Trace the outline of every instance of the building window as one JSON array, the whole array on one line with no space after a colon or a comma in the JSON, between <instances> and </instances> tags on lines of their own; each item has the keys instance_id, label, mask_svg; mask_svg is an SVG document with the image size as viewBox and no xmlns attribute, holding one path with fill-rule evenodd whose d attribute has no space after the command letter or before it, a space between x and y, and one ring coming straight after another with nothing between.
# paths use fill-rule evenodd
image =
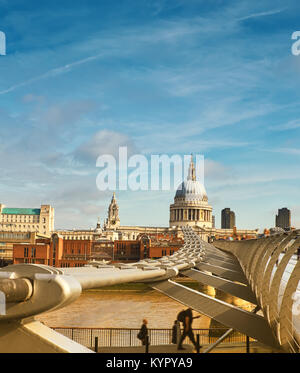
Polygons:
<instances>
[{"instance_id":1,"label":"building window","mask_svg":"<svg viewBox=\"0 0 300 373\"><path fill-rule=\"evenodd\" d=\"M26 246L24 249L24 257L28 257L28 249Z\"/></svg>"},{"instance_id":2,"label":"building window","mask_svg":"<svg viewBox=\"0 0 300 373\"><path fill-rule=\"evenodd\" d=\"M36 255L36 249L37 248L33 247L31 249L31 257L34 257L35 259Z\"/></svg>"}]
</instances>

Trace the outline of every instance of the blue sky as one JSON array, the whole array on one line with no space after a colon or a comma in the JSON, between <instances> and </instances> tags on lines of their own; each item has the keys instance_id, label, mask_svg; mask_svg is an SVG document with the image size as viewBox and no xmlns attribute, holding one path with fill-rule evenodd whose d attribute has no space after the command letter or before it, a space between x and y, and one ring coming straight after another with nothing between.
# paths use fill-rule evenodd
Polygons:
<instances>
[{"instance_id":1,"label":"blue sky","mask_svg":"<svg viewBox=\"0 0 300 373\"><path fill-rule=\"evenodd\" d=\"M236 211L237 228L262 228L274 226L276 210L284 206L291 209L293 226L300 227L299 189L300 185L299 146L300 124L300 56L291 55L292 33L300 28L300 4L295 0L259 1L183 0L47 1L0 0L0 30L6 33L8 53L0 59L0 201L8 206L37 207L42 203L52 203L56 212L56 228L87 228L95 226L98 215L103 223L112 192L100 192L96 187L96 158L103 153L116 154L119 146L128 146L130 153L155 154L203 154L205 158L205 186L219 226L221 208L228 207ZM122 225L168 225L169 205L173 201L174 191L116 191Z\"/></svg>"}]
</instances>

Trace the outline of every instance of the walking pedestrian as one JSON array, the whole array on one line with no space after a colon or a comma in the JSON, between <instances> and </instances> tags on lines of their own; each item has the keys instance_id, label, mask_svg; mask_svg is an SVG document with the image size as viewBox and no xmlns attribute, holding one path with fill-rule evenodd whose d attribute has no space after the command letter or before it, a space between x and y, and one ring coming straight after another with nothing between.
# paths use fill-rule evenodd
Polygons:
<instances>
[{"instance_id":1,"label":"walking pedestrian","mask_svg":"<svg viewBox=\"0 0 300 373\"><path fill-rule=\"evenodd\" d=\"M178 350L184 350L182 344L185 338L188 336L191 341L196 349L197 349L197 344L195 340L194 334L192 329L192 325L193 319L195 319L200 317L202 316L193 317L192 310L193 309L189 308L188 309L184 311L183 325L184 329L178 345Z\"/></svg>"},{"instance_id":2,"label":"walking pedestrian","mask_svg":"<svg viewBox=\"0 0 300 373\"><path fill-rule=\"evenodd\" d=\"M180 327L179 322L178 320L175 320L172 328L172 344L177 344L177 337L178 331L178 327Z\"/></svg>"},{"instance_id":3,"label":"walking pedestrian","mask_svg":"<svg viewBox=\"0 0 300 373\"><path fill-rule=\"evenodd\" d=\"M143 322L139 332L137 336L141 341L142 343L142 345L146 345L146 343L148 335L148 330L147 326L148 322L147 319L143 319Z\"/></svg>"}]
</instances>

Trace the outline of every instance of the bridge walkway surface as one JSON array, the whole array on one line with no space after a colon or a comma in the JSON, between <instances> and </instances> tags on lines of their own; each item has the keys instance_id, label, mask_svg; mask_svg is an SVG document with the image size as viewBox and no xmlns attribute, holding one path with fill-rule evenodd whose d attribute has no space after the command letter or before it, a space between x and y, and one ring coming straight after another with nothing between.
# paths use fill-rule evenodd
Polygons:
<instances>
[{"instance_id":1,"label":"bridge walkway surface","mask_svg":"<svg viewBox=\"0 0 300 373\"><path fill-rule=\"evenodd\" d=\"M177 351L177 346L173 345L163 345L153 346L149 345L149 353L158 353L165 354L172 353L185 354L196 353L195 349L190 345L182 345L186 349L182 351ZM131 347L101 347L97 353L112 353L116 354L123 353L145 353L145 346L135 346ZM214 348L213 353L247 353L245 343L229 343L227 344L223 344ZM255 341L250 343L249 353L277 353L278 351L271 348L260 343ZM207 344L203 344L200 350L200 354L207 349L211 345Z\"/></svg>"}]
</instances>

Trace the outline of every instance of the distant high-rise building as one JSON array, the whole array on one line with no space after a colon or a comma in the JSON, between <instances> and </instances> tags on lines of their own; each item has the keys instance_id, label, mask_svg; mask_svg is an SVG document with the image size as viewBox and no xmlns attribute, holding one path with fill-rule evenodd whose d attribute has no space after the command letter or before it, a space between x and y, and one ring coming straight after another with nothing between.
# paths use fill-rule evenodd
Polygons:
<instances>
[{"instance_id":1,"label":"distant high-rise building","mask_svg":"<svg viewBox=\"0 0 300 373\"><path fill-rule=\"evenodd\" d=\"M233 229L233 228L235 225L235 213L228 208L224 208L222 211L221 218L221 228L224 229Z\"/></svg>"},{"instance_id":2,"label":"distant high-rise building","mask_svg":"<svg viewBox=\"0 0 300 373\"><path fill-rule=\"evenodd\" d=\"M215 228L215 217L213 214L212 219L212 228Z\"/></svg>"},{"instance_id":3,"label":"distant high-rise building","mask_svg":"<svg viewBox=\"0 0 300 373\"><path fill-rule=\"evenodd\" d=\"M275 223L276 227L279 227L284 229L286 228L290 228L291 226L291 214L290 210L286 208L281 208L283 209L278 209L278 215L276 215Z\"/></svg>"}]
</instances>

